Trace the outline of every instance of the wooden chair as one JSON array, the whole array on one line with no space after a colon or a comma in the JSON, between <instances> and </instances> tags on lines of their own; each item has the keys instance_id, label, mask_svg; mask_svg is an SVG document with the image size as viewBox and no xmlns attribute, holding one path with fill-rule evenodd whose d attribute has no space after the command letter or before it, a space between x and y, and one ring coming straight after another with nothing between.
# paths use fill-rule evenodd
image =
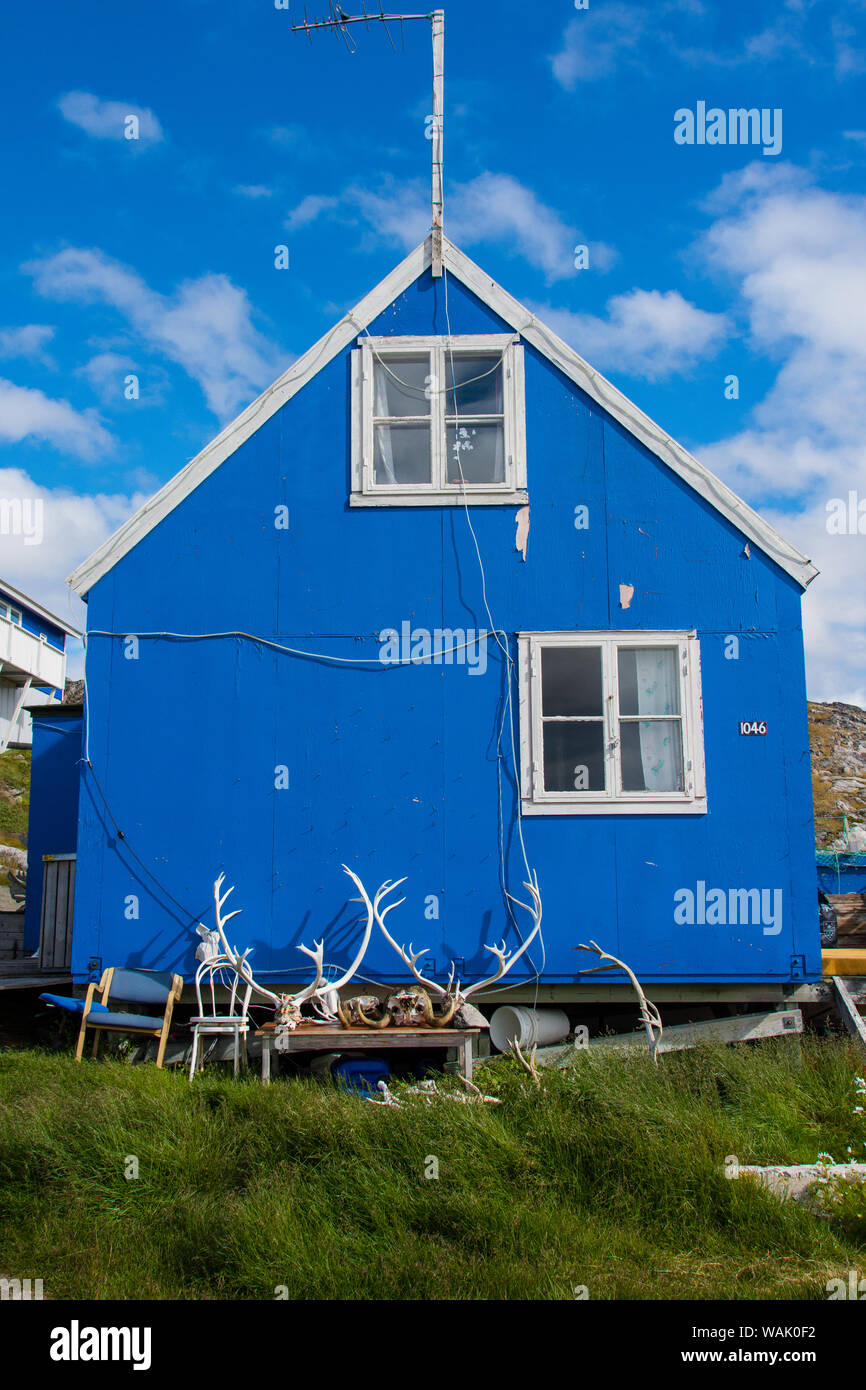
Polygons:
<instances>
[{"instance_id":1,"label":"wooden chair","mask_svg":"<svg viewBox=\"0 0 866 1390\"><path fill-rule=\"evenodd\" d=\"M76 1061L81 1061L88 1027L94 1032L92 1056L97 1057L102 1032L145 1035L157 1038L159 1042L156 1065L162 1067L174 1005L181 995L183 984L182 976L169 973L110 967L105 970L98 985L91 983L85 996L76 1052ZM163 1015L111 1011L108 1006L109 998L114 1002L120 1000L128 1004L150 1005L161 1010Z\"/></svg>"}]
</instances>

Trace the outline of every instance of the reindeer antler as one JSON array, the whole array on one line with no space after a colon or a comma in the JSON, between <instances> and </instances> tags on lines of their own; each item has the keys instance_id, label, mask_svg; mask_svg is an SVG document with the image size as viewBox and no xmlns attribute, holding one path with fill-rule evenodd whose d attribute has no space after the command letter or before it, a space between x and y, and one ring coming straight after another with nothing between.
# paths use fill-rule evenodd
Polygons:
<instances>
[{"instance_id":1,"label":"reindeer antler","mask_svg":"<svg viewBox=\"0 0 866 1390\"><path fill-rule=\"evenodd\" d=\"M231 886L221 894L222 885L226 875L222 871L214 883L213 888L216 928L227 964L234 968L242 980L275 1005L279 1005L280 1001L278 996L255 980L247 958L251 953L252 947L242 953L230 945L225 930L227 923L235 916L240 915L243 909L237 909L224 916L223 907L235 887Z\"/></svg>"},{"instance_id":2,"label":"reindeer antler","mask_svg":"<svg viewBox=\"0 0 866 1390\"><path fill-rule=\"evenodd\" d=\"M461 999L465 1001L473 994L495 983L506 974L527 950L540 930L542 915L542 902L537 880L537 874L532 870L530 881L524 882L524 886L529 892L532 902L531 906L505 893L510 900L531 914L534 924L532 931L515 952L507 952L504 939L500 947L485 945L484 949L495 956L499 963L495 974L471 985L461 993Z\"/></svg>"},{"instance_id":3,"label":"reindeer antler","mask_svg":"<svg viewBox=\"0 0 866 1390\"><path fill-rule=\"evenodd\" d=\"M399 945L386 927L384 920L388 913L403 903L405 898L400 899L379 910L382 899L406 881L405 877L395 881L386 880L380 887L376 894L372 905L375 918L387 941L408 967L415 979L422 985L441 997L448 997L454 973L453 963L447 989L435 981L423 976L417 968L416 963L430 948L423 948L415 953L411 941L407 952L405 947Z\"/></svg>"},{"instance_id":4,"label":"reindeer antler","mask_svg":"<svg viewBox=\"0 0 866 1390\"><path fill-rule=\"evenodd\" d=\"M318 942L314 941L314 949L308 948L302 944L296 948L308 956L316 963L316 975L312 984L293 996L293 1001L298 1006L317 993L323 979L324 939Z\"/></svg>"},{"instance_id":5,"label":"reindeer antler","mask_svg":"<svg viewBox=\"0 0 866 1390\"><path fill-rule=\"evenodd\" d=\"M241 913L243 909L236 909L223 918L222 909L228 898L234 890L233 886L229 887L224 894L220 895L220 890L225 879L225 874L223 871L214 883L213 888L216 928L225 951L231 958L237 953L229 945L225 932L225 926L233 917Z\"/></svg>"},{"instance_id":6,"label":"reindeer antler","mask_svg":"<svg viewBox=\"0 0 866 1390\"><path fill-rule=\"evenodd\" d=\"M595 942L591 940L588 945L580 944L574 949L592 951L611 964L597 966L579 973L595 973L601 971L620 968L628 975L638 997L641 1021L644 1025L650 1052L654 1062L657 1061L657 1051L664 1030L658 1007L647 998L640 983L631 968L622 960L606 952Z\"/></svg>"}]
</instances>

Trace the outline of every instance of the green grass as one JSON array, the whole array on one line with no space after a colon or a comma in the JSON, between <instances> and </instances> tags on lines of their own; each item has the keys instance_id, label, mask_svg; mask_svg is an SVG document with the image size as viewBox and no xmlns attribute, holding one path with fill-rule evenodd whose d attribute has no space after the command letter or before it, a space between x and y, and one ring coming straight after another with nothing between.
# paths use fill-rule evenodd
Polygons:
<instances>
[{"instance_id":1,"label":"green grass","mask_svg":"<svg viewBox=\"0 0 866 1390\"><path fill-rule=\"evenodd\" d=\"M46 1296L58 1298L271 1298L282 1284L291 1298L422 1299L572 1299L575 1286L585 1285L591 1298L825 1298L825 1281L865 1266L860 1223L824 1221L747 1183L726 1180L721 1166L729 1153L745 1162L814 1161L819 1149L844 1159L847 1145L859 1144L852 1088L863 1059L846 1040L812 1038L798 1050L791 1040L666 1055L655 1068L646 1056L581 1055L569 1073L546 1073L540 1092L508 1061L482 1069L481 1085L501 1095L501 1106L414 1103L401 1110L377 1107L315 1082L279 1079L267 1089L254 1077L235 1082L212 1067L190 1088L184 1076L119 1062L84 1062L32 1051L0 1054L0 1275L44 1278ZM139 1179L123 1177L129 1155L138 1158ZM424 1178L429 1156L439 1159L439 1180Z\"/></svg>"},{"instance_id":2,"label":"green grass","mask_svg":"<svg viewBox=\"0 0 866 1390\"><path fill-rule=\"evenodd\" d=\"M21 847L26 847L28 824L31 754L29 750L8 750L0 755L0 842ZM6 881L5 870L0 866L2 881Z\"/></svg>"}]
</instances>

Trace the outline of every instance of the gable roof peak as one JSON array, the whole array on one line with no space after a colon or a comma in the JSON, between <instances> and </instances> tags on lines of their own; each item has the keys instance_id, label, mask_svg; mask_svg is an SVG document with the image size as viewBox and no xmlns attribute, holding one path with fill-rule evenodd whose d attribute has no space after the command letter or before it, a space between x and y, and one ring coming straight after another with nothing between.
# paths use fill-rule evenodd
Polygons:
<instances>
[{"instance_id":1,"label":"gable roof peak","mask_svg":"<svg viewBox=\"0 0 866 1390\"><path fill-rule=\"evenodd\" d=\"M553 331L481 269L443 234L442 247L444 275L452 274L515 331L559 369L804 588L819 573L815 566L733 491L672 438ZM369 293L345 315L93 553L66 580L82 596L329 362L355 340L379 315L432 265L432 238L430 234Z\"/></svg>"}]
</instances>

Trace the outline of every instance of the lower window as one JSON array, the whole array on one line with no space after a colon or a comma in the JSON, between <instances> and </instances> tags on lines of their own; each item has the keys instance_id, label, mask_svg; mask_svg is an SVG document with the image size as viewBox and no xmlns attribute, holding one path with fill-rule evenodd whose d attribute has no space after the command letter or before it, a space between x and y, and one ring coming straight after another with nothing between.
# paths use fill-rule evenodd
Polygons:
<instances>
[{"instance_id":1,"label":"lower window","mask_svg":"<svg viewBox=\"0 0 866 1390\"><path fill-rule=\"evenodd\" d=\"M699 651L696 634L684 632L559 633L520 634L522 798L525 813L706 812Z\"/></svg>"}]
</instances>

